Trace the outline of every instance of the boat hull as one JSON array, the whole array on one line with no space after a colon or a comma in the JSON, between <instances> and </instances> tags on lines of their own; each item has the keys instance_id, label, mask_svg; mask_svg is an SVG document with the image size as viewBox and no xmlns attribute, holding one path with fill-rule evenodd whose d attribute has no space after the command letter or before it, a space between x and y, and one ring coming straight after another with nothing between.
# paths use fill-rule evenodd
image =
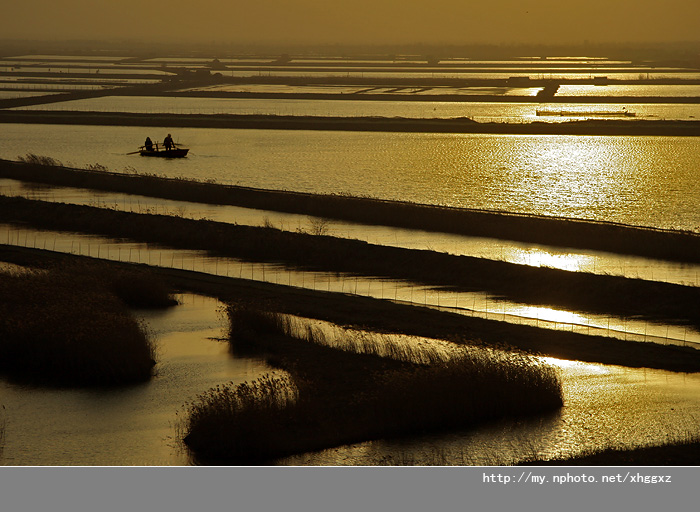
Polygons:
<instances>
[{"instance_id":1,"label":"boat hull","mask_svg":"<svg viewBox=\"0 0 700 512\"><path fill-rule=\"evenodd\" d=\"M140 150L139 152L141 156L153 157L170 158L180 158L185 157L188 153L189 149L183 148L175 148L177 149L163 150L155 150L151 151L145 150Z\"/></svg>"}]
</instances>

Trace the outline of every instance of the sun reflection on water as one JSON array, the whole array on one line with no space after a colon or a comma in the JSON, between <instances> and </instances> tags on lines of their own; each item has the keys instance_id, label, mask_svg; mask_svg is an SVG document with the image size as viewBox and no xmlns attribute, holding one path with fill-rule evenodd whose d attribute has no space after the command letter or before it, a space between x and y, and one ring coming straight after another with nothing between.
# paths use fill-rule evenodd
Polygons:
<instances>
[{"instance_id":1,"label":"sun reflection on water","mask_svg":"<svg viewBox=\"0 0 700 512\"><path fill-rule=\"evenodd\" d=\"M523 317L536 319L549 322L579 325L588 325L590 321L588 317L573 312L541 306L542 307L517 304L513 307L510 313Z\"/></svg>"},{"instance_id":2,"label":"sun reflection on water","mask_svg":"<svg viewBox=\"0 0 700 512\"><path fill-rule=\"evenodd\" d=\"M504 253L505 260L514 263L538 267L547 267L570 271L580 271L589 268L594 264L595 259L592 255L578 254L557 253L535 248L519 248L515 247Z\"/></svg>"},{"instance_id":3,"label":"sun reflection on water","mask_svg":"<svg viewBox=\"0 0 700 512\"><path fill-rule=\"evenodd\" d=\"M554 367L563 371L569 375L604 375L612 373L611 367L607 366L590 363L585 363L580 361L568 360L547 356L538 356L538 360L543 364Z\"/></svg>"}]
</instances>

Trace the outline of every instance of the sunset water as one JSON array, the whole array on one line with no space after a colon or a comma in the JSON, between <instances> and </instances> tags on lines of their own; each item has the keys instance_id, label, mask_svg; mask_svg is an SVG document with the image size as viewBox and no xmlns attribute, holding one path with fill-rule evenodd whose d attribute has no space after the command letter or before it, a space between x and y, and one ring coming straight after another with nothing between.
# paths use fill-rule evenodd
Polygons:
<instances>
[{"instance_id":1,"label":"sunset water","mask_svg":"<svg viewBox=\"0 0 700 512\"><path fill-rule=\"evenodd\" d=\"M0 511L33 512L37 510L187 512L198 510L384 512L442 511L633 512L696 510L700 455L700 6L696 0L486 2L393 0L228 2L171 0L165 3L31 0L4 4L0 42Z\"/></svg>"},{"instance_id":2,"label":"sunset water","mask_svg":"<svg viewBox=\"0 0 700 512\"><path fill-rule=\"evenodd\" d=\"M115 172L141 172L262 188L321 193L345 194L450 206L621 222L627 224L697 231L700 221L697 205L700 200L700 182L695 174L700 162L700 142L694 137L548 136L509 135L417 134L259 130L178 129L175 140L192 148L187 159L164 161L131 155L148 133L156 140L165 129L122 127L34 125L7 125L0 145L0 158L16 159L29 153L51 157L77 167L100 164Z\"/></svg>"},{"instance_id":3,"label":"sunset water","mask_svg":"<svg viewBox=\"0 0 700 512\"><path fill-rule=\"evenodd\" d=\"M35 0L6 6L0 45L0 510L76 509L97 497L86 510L313 510L329 497L319 510L546 510L695 510L676 501L694 489L700 458L700 61L697 2L537 2L357 2L345 5L309 1L147 4ZM57 468L112 480L106 498L83 477L55 486L23 471ZM110 471L134 475L138 465L171 477L167 488L139 479L154 500L140 499ZM323 473L344 480L336 495L313 468L355 466L362 485L345 468ZM658 488L610 481L613 475L643 477L672 479ZM571 484L556 487L547 465L561 463ZM409 470L383 469L390 480L372 477L370 466L419 466ZM292 486L290 474L314 479ZM386 499L371 500L372 487ZM457 494L445 507L439 498Z\"/></svg>"}]
</instances>

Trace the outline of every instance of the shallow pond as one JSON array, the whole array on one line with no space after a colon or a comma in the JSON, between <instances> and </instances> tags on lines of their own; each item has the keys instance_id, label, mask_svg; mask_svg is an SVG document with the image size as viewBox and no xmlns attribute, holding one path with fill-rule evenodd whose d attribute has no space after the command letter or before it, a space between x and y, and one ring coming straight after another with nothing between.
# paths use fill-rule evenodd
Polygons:
<instances>
[{"instance_id":1,"label":"shallow pond","mask_svg":"<svg viewBox=\"0 0 700 512\"><path fill-rule=\"evenodd\" d=\"M104 97L18 107L9 110L158 113L179 114L227 114L337 117L369 117L423 119L468 117L481 122L530 122L534 121L557 122L586 119L617 119L622 111L636 114L633 119L642 118L673 120L687 120L700 118L700 104L637 104L627 103L596 105L588 105L561 103L545 106L540 103L426 101L374 100L333 100L220 98L108 96ZM538 115L537 111L556 111L556 115ZM561 111L577 113L573 115L559 115Z\"/></svg>"},{"instance_id":2,"label":"shallow pond","mask_svg":"<svg viewBox=\"0 0 700 512\"><path fill-rule=\"evenodd\" d=\"M177 442L177 426L183 418L184 404L210 388L231 381L251 381L269 371L260 361L232 357L222 342L209 338L221 336L225 321L219 315L217 301L199 296L179 296L183 304L165 312L137 312L159 340L158 375L148 384L112 391L48 390L0 383L0 400L4 406L5 444L0 460L4 465L188 465L191 459ZM699 433L697 420L700 416L700 376L659 371L590 364L543 358L542 362L559 368L565 394L565 406L561 411L540 417L494 422L469 431L398 440L366 442L288 458L276 463L282 465L371 465L384 464L451 465L506 465L535 455L548 456L575 455L583 450L613 446L621 447L652 443ZM417 348L435 347L449 351L449 343L422 338L396 336L385 338ZM324 330L339 332L337 328L325 325Z\"/></svg>"},{"instance_id":3,"label":"shallow pond","mask_svg":"<svg viewBox=\"0 0 700 512\"><path fill-rule=\"evenodd\" d=\"M629 448L651 444L659 444L700 434L700 375L579 363L548 358L546 362L559 367L563 385L565 405L558 413L529 419L500 421L469 431L411 439L367 442L288 458L278 463L284 465L509 465L535 457L554 458L572 456L588 451L612 447Z\"/></svg>"}]
</instances>

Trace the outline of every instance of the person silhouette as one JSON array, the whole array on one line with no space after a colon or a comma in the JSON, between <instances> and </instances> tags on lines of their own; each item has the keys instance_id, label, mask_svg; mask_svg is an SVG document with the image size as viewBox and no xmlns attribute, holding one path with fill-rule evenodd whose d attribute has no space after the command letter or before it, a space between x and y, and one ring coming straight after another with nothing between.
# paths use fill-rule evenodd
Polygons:
<instances>
[{"instance_id":1,"label":"person silhouette","mask_svg":"<svg viewBox=\"0 0 700 512\"><path fill-rule=\"evenodd\" d=\"M153 144L151 139L149 138L151 137L147 137L144 145L146 150L149 151L153 151Z\"/></svg>"},{"instance_id":2,"label":"person silhouette","mask_svg":"<svg viewBox=\"0 0 700 512\"><path fill-rule=\"evenodd\" d=\"M168 134L166 138L164 140L164 144L166 151L169 150L174 147L174 143L170 133Z\"/></svg>"}]
</instances>

